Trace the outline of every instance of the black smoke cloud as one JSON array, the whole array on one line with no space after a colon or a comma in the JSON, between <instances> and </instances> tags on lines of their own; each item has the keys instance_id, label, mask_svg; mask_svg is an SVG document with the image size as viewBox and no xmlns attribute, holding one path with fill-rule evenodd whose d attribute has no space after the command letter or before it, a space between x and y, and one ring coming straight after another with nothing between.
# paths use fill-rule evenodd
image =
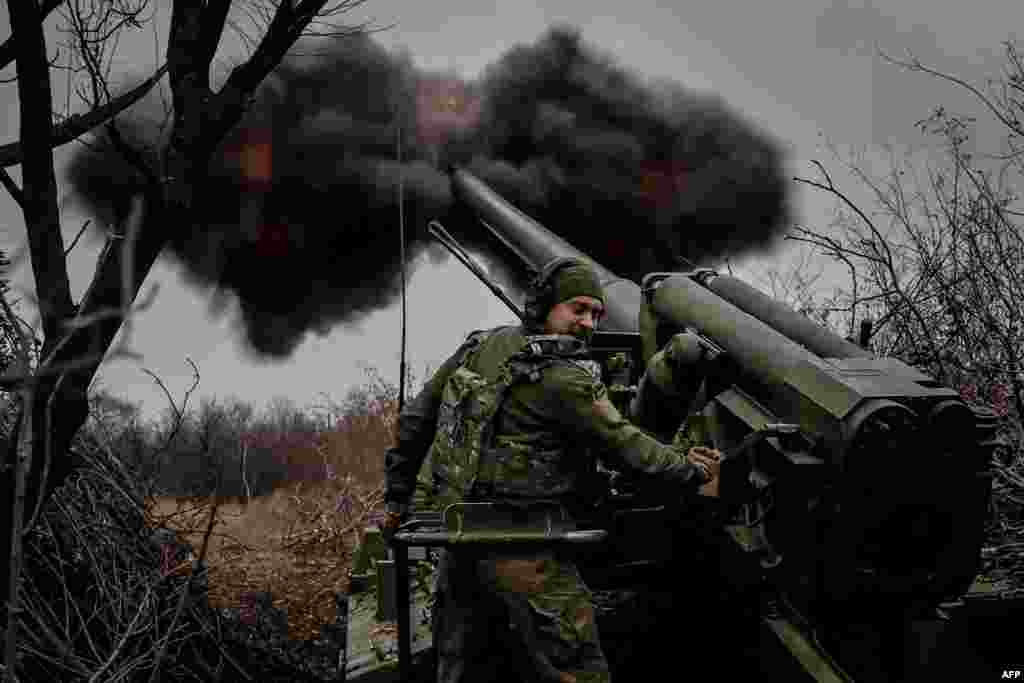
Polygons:
<instances>
[{"instance_id":1,"label":"black smoke cloud","mask_svg":"<svg viewBox=\"0 0 1024 683\"><path fill-rule=\"evenodd\" d=\"M459 220L445 167L463 164L536 219L623 276L639 279L645 272L677 268L681 258L706 262L768 247L788 221L787 183L780 148L716 99L697 96L672 83L647 83L583 44L574 31L558 27L532 45L514 49L472 83L415 70L408 59L389 54L368 37L346 41L327 56L284 64L262 87L249 113L212 160L210 181L196 190L201 220L194 226L162 226L172 234L170 248L196 284L235 296L238 302L248 344L260 356L286 357L309 331L324 333L393 302L398 294L399 274L397 177L403 175L409 262L431 244L425 225L432 218ZM120 220L142 178L103 137L74 156L68 177L87 210L108 222ZM122 139L151 158L163 134L157 118L140 109L118 120ZM494 257L493 245L465 231L470 247ZM396 131L400 120L403 140L401 167L396 159Z\"/></svg>"}]
</instances>

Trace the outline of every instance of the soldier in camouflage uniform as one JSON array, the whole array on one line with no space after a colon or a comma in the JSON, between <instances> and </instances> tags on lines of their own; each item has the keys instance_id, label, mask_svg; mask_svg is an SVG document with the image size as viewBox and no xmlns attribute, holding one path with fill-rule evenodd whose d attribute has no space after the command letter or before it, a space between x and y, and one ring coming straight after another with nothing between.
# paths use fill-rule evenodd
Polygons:
<instances>
[{"instance_id":1,"label":"soldier in camouflage uniform","mask_svg":"<svg viewBox=\"0 0 1024 683\"><path fill-rule=\"evenodd\" d=\"M413 497L419 470L428 456L443 502L560 500L569 503L596 462L588 454L597 451L618 467L627 466L697 487L717 478L719 467L715 454L699 448L684 452L659 442L628 422L609 399L607 390L586 360L586 345L603 312L604 291L595 273L582 260L556 259L536 278L526 304L527 325L473 333L454 355L442 365L400 417L398 444L386 452L387 506L386 531L397 528ZM519 638L529 654L530 676L542 681L608 682L611 676L597 634L592 596L573 563L553 552L511 556L506 553L479 556L445 550L440 563L433 623L439 683L495 680L508 665L493 656L496 639ZM451 446L473 429L471 415L456 414L468 396L478 412L493 413L482 433L470 436L484 446L475 468ZM497 396L477 390L485 386L503 385Z\"/></svg>"}]
</instances>

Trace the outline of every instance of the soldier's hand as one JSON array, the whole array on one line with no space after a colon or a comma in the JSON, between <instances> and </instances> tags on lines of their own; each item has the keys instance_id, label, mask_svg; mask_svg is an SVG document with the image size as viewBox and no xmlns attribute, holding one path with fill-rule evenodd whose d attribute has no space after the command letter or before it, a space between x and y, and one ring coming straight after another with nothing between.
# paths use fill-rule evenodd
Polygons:
<instances>
[{"instance_id":1,"label":"soldier's hand","mask_svg":"<svg viewBox=\"0 0 1024 683\"><path fill-rule=\"evenodd\" d=\"M384 519L381 525L381 533L386 540L390 540L391 538L404 521L407 511L407 506L395 503L388 503Z\"/></svg>"},{"instance_id":2,"label":"soldier's hand","mask_svg":"<svg viewBox=\"0 0 1024 683\"><path fill-rule=\"evenodd\" d=\"M693 464L701 468L705 474L705 481L716 479L720 476L721 460L721 453L715 449L700 446L690 448L687 454L687 460Z\"/></svg>"},{"instance_id":3,"label":"soldier's hand","mask_svg":"<svg viewBox=\"0 0 1024 683\"><path fill-rule=\"evenodd\" d=\"M385 516L382 526L383 529L394 532L401 524L404 516L399 513L387 512Z\"/></svg>"},{"instance_id":4,"label":"soldier's hand","mask_svg":"<svg viewBox=\"0 0 1024 683\"><path fill-rule=\"evenodd\" d=\"M720 493L720 477L716 477L697 488L699 495L709 497L719 497Z\"/></svg>"}]
</instances>

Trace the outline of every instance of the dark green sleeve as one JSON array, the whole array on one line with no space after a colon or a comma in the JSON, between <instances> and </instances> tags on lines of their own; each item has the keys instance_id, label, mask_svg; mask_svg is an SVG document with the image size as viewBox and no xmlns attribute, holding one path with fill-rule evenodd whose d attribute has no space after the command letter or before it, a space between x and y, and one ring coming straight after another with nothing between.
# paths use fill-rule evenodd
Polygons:
<instances>
[{"instance_id":1,"label":"dark green sleeve","mask_svg":"<svg viewBox=\"0 0 1024 683\"><path fill-rule=\"evenodd\" d=\"M435 436L437 418L444 387L452 373L459 365L467 349L468 340L447 360L438 369L415 398L405 406L399 417L397 443L385 452L385 502L409 503L415 488L416 478Z\"/></svg>"},{"instance_id":2,"label":"dark green sleeve","mask_svg":"<svg viewBox=\"0 0 1024 683\"><path fill-rule=\"evenodd\" d=\"M660 442L626 420L610 400L605 385L596 380L583 368L566 363L549 368L545 373L544 380L549 414L566 430L584 445L642 472L657 475L663 475L676 481L691 482L696 485L704 483L700 469L686 461L685 452Z\"/></svg>"}]
</instances>

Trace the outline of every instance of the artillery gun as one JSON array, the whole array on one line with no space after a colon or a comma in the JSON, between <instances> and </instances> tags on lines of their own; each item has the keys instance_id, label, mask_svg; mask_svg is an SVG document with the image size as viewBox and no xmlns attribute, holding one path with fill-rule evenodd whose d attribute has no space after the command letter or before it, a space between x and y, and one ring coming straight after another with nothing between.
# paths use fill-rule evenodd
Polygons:
<instances>
[{"instance_id":1,"label":"artillery gun","mask_svg":"<svg viewBox=\"0 0 1024 683\"><path fill-rule=\"evenodd\" d=\"M419 513L395 536L390 560L374 528L361 548L349 604L348 680L430 680L428 548L463 543L466 548L497 542L575 547L581 572L597 597L599 630L616 679L633 681L644 664L708 658L727 679L747 665L751 673L781 666L780 680L857 681L900 680L913 672L909 624L965 594L978 572L991 486L989 463L997 441L995 416L965 404L956 392L895 358L882 358L834 334L732 276L704 269L649 274L639 283L623 279L512 206L473 174L456 169L451 176L457 199L480 224L457 227L487 231L513 266L536 270L555 257L583 258L595 266L605 287L607 315L591 346L614 399L634 423L665 440L681 437L715 447L725 454L718 498L684 494L663 483L607 468L600 493L574 528L562 528L555 519L542 520L533 536L497 539L474 527L472 508ZM495 290L440 224L431 231ZM358 591L359 570L378 578L376 590ZM397 633L374 625L397 620ZM410 551L418 578L410 579Z\"/></svg>"}]
</instances>

